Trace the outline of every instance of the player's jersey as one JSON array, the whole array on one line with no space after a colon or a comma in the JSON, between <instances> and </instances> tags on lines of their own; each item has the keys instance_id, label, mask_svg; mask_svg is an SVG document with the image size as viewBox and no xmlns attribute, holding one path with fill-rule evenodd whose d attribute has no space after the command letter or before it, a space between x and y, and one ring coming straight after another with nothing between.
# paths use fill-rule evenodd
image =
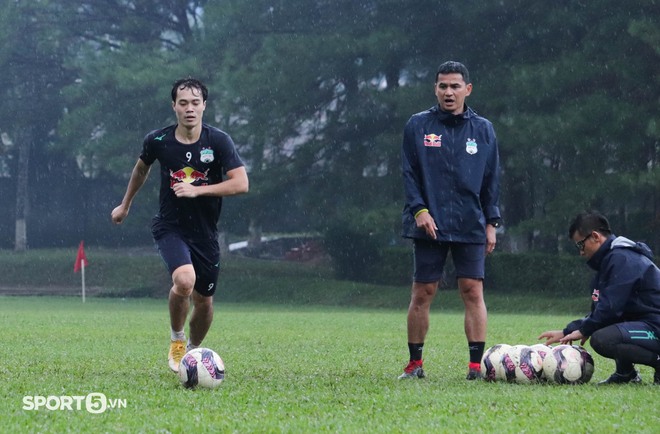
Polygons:
<instances>
[{"instance_id":1,"label":"player's jersey","mask_svg":"<svg viewBox=\"0 0 660 434\"><path fill-rule=\"evenodd\" d=\"M217 223L221 212L222 198L206 196L193 198L177 198L171 187L176 183L183 182L198 186L221 183L226 172L244 165L230 136L219 129L203 124L200 138L195 144L181 144L175 137L175 125L150 132L144 139L142 152L139 158L148 166L158 160L160 164L160 209L153 222L153 232L156 237L164 231L176 231L191 239L217 239Z\"/></svg>"}]
</instances>

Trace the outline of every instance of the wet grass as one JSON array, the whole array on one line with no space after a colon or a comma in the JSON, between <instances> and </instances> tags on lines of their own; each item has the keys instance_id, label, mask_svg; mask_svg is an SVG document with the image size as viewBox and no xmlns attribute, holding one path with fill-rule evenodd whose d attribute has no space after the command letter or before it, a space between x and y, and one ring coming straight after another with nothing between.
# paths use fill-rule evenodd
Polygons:
<instances>
[{"instance_id":1,"label":"wet grass","mask_svg":"<svg viewBox=\"0 0 660 434\"><path fill-rule=\"evenodd\" d=\"M434 310L425 351L426 380L396 381L406 360L405 309L330 307L241 303L216 303L216 318L205 344L218 352L226 362L226 381L216 390L185 390L166 364L168 333L167 307L165 299L90 298L84 305L78 297L0 297L0 317L4 335L0 372L4 382L0 403L0 419L6 432L252 432L637 432L656 432L660 422L657 407L658 387L649 384L653 372L642 367L645 385L602 387L594 385L613 371L613 362L595 356L596 370L592 382L581 386L523 385L464 381L467 353L460 311ZM540 331L564 325L572 316L537 313L523 314L490 314L489 343L533 343ZM60 410L63 397L97 398L102 393L107 407L99 414L91 414L85 407ZM37 409L28 409L34 397L44 397L48 403Z\"/></svg>"}]
</instances>

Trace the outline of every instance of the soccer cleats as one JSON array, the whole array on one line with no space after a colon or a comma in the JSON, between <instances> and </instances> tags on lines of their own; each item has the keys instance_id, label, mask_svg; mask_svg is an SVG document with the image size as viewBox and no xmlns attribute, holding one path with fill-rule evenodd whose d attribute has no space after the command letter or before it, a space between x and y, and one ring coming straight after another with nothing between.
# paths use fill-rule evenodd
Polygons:
<instances>
[{"instance_id":1,"label":"soccer cleats","mask_svg":"<svg viewBox=\"0 0 660 434\"><path fill-rule=\"evenodd\" d=\"M634 370L628 374L621 374L616 372L612 374L609 378L598 383L599 385L614 384L624 384L628 383L633 384L640 383L643 381L639 375L638 371Z\"/></svg>"},{"instance_id":2,"label":"soccer cleats","mask_svg":"<svg viewBox=\"0 0 660 434\"><path fill-rule=\"evenodd\" d=\"M405 368L403 373L398 378L399 380L403 379L424 378L425 374L423 368L423 360L411 360Z\"/></svg>"},{"instance_id":3,"label":"soccer cleats","mask_svg":"<svg viewBox=\"0 0 660 434\"><path fill-rule=\"evenodd\" d=\"M470 369L468 372L467 378L466 376L465 379L467 380L471 380L469 381L476 380L480 380L482 377L481 373L481 369Z\"/></svg>"},{"instance_id":4,"label":"soccer cleats","mask_svg":"<svg viewBox=\"0 0 660 434\"><path fill-rule=\"evenodd\" d=\"M170 347L168 357L168 363L171 370L178 373L179 365L181 360L186 352L186 341L180 340L171 340Z\"/></svg>"}]
</instances>

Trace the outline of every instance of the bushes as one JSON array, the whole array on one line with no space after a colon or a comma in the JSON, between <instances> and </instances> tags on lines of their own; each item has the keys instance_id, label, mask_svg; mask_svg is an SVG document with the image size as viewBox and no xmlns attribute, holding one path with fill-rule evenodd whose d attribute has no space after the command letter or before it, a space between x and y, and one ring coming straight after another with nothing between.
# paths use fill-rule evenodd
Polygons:
<instances>
[{"instance_id":1,"label":"bushes","mask_svg":"<svg viewBox=\"0 0 660 434\"><path fill-rule=\"evenodd\" d=\"M486 264L486 280L485 284L489 290L500 292L536 293L543 295L590 295L589 281L593 273L585 264L585 260L577 256L534 253L515 254L507 253L498 253L488 257Z\"/></svg>"},{"instance_id":2,"label":"bushes","mask_svg":"<svg viewBox=\"0 0 660 434\"><path fill-rule=\"evenodd\" d=\"M337 279L370 282L373 274L379 267L378 262L380 255L377 241L372 237L364 232L344 227L340 225L336 225L327 231L325 239L325 247L332 260Z\"/></svg>"},{"instance_id":3,"label":"bushes","mask_svg":"<svg viewBox=\"0 0 660 434\"><path fill-rule=\"evenodd\" d=\"M588 282L593 273L586 267L584 260L576 256L533 253L516 254L504 253L495 253L486 259L486 278L485 285L488 291L507 293L536 293L540 295L572 295L589 294ZM363 234L350 234L344 230L342 238L326 239L326 245L332 258L336 277L342 279L389 285L408 285L412 282L413 259L411 246L399 247L376 248L375 241ZM446 284L453 289L456 285L450 257L446 269Z\"/></svg>"}]
</instances>

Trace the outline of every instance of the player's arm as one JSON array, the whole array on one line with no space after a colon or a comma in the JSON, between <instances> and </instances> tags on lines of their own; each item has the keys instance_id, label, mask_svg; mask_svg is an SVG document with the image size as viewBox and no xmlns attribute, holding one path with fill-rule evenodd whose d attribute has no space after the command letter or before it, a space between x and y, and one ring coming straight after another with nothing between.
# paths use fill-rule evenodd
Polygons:
<instances>
[{"instance_id":1,"label":"player's arm","mask_svg":"<svg viewBox=\"0 0 660 434\"><path fill-rule=\"evenodd\" d=\"M116 224L121 224L128 214L134 197L147 180L150 170L150 166L145 163L139 158L132 171L130 179L123 199L122 200L121 204L114 208L111 214L112 221Z\"/></svg>"},{"instance_id":2,"label":"player's arm","mask_svg":"<svg viewBox=\"0 0 660 434\"><path fill-rule=\"evenodd\" d=\"M179 198L192 198L200 196L215 196L215 197L236 195L249 192L249 181L245 167L243 166L227 171L226 175L226 179L221 182L216 184L197 186L186 183L175 183L172 188L175 194Z\"/></svg>"}]
</instances>

